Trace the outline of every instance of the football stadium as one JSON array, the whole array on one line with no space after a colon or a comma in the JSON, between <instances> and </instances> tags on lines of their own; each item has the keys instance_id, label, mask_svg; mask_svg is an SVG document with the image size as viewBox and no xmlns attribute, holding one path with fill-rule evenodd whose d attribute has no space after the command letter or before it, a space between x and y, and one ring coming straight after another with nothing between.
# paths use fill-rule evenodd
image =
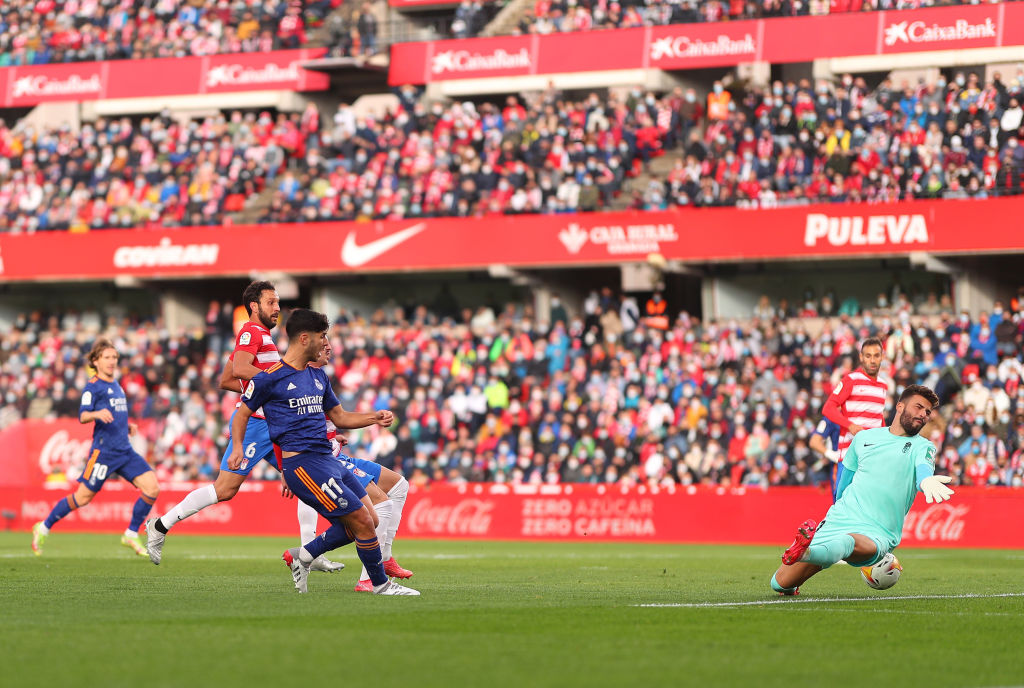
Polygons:
<instances>
[{"instance_id":1,"label":"football stadium","mask_svg":"<svg viewBox=\"0 0 1024 688\"><path fill-rule=\"evenodd\" d=\"M338 682L389 686L892 685L985 688L1024 686L1024 2L901 0L5 0L0 5L0 639L4 686L240 686Z\"/></svg>"}]
</instances>

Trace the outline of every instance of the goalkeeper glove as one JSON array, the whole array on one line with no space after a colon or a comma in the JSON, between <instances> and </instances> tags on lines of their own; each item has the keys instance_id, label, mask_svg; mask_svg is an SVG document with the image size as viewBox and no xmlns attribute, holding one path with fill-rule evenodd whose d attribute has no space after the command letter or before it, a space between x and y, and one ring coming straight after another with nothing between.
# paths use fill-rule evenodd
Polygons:
<instances>
[{"instance_id":1,"label":"goalkeeper glove","mask_svg":"<svg viewBox=\"0 0 1024 688\"><path fill-rule=\"evenodd\" d=\"M945 484L951 482L952 478L948 476L931 475L921 480L919 487L920 490L925 496L927 503L939 503L948 500L955 492Z\"/></svg>"}]
</instances>

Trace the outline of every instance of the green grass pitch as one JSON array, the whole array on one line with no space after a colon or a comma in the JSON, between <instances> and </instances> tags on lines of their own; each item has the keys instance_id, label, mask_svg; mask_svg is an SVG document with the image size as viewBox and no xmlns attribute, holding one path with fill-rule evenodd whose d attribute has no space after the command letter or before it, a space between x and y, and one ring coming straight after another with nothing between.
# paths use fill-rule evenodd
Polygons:
<instances>
[{"instance_id":1,"label":"green grass pitch","mask_svg":"<svg viewBox=\"0 0 1024 688\"><path fill-rule=\"evenodd\" d=\"M715 546L398 541L397 559L416 574L409 583L423 592L422 598L382 598L351 591L360 565L351 547L336 557L348 566L341 574L312 574L309 595L298 596L279 554L292 543L280 538L170 536L159 568L121 548L117 536L68 534L55 530L42 557L33 557L26 533L0 533L0 628L1 686L315 686L644 686L793 686L797 685L1012 686L1024 683L1024 551L905 550L897 552L906 570L899 584L885 593L869 590L855 569L842 564L808 582L798 599L781 599L766 586L782 548Z\"/></svg>"}]
</instances>

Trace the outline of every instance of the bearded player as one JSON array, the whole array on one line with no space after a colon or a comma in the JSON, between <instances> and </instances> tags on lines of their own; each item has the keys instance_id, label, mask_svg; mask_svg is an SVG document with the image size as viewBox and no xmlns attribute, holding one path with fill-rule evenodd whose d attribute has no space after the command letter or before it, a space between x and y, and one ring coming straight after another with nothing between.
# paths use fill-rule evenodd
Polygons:
<instances>
[{"instance_id":1,"label":"bearded player","mask_svg":"<svg viewBox=\"0 0 1024 688\"><path fill-rule=\"evenodd\" d=\"M261 411L257 410L249 419L241 444L244 460L240 467L233 469L227 464L234 447L234 436L230 435L222 460L219 473L214 483L193 491L159 518L152 519L147 524L147 551L152 562L157 565L161 562L163 545L170 528L213 504L231 500L256 465L263 459L275 465L274 451L266 421ZM270 333L277 325L280 313L280 298L273 284L266 281L254 281L243 291L242 300L249 313L249 319L238 332L235 347L221 381L222 388L239 393L244 392L246 383L259 373L268 369L280 361L281 357ZM300 502L298 516L301 540L305 542L312 539L317 521L317 511ZM343 569L344 565L321 558L311 564L311 570L333 572ZM238 412L239 402L232 417Z\"/></svg>"},{"instance_id":2,"label":"bearded player","mask_svg":"<svg viewBox=\"0 0 1024 688\"><path fill-rule=\"evenodd\" d=\"M901 394L892 424L887 428L868 429L857 433L844 458L845 467L837 491L837 500L820 524L808 519L799 527L795 540L782 556L782 564L771 579L771 588L782 595L796 595L801 585L815 574L843 560L856 567L873 566L900 544L906 514L910 511L918 490L924 494L928 503L947 501L954 492L945 484L951 482L951 477L934 475L936 447L918 434L939 404L936 394L925 386L911 385Z\"/></svg>"},{"instance_id":3,"label":"bearded player","mask_svg":"<svg viewBox=\"0 0 1024 688\"><path fill-rule=\"evenodd\" d=\"M844 456L854 437L864 429L881 428L885 425L884 412L889 389L887 382L878 378L883 356L882 342L877 338L873 337L863 340L860 349L860 368L845 374L826 401L822 411L824 417L839 426L842 433L839 439L838 459L835 463L832 479L834 497L842 478Z\"/></svg>"}]
</instances>

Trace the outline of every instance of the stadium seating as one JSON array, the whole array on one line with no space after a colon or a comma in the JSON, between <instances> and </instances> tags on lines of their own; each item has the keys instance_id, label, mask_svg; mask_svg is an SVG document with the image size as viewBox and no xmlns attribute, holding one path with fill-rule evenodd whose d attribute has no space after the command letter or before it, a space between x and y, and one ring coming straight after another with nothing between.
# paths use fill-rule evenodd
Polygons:
<instances>
[{"instance_id":1,"label":"stadium seating","mask_svg":"<svg viewBox=\"0 0 1024 688\"><path fill-rule=\"evenodd\" d=\"M680 312L666 333L637 323L634 307L605 291L590 294L581 313L569 315L560 304L541 316L515 304L498 314L485 307L439 317L422 305L410 313L338 314L330 334L335 359L328 369L343 405L353 410L394 409L400 421L394 433L367 430L350 433L348 450L404 472L414 483L483 481L749 485L812 484L826 481L829 466L808 453L807 441L825 398L849 362L857 340L872 333L882 337L887 353L882 375L895 374L893 389L918 381L934 387L942 399L941 415L924 432L941 447L939 467L964 484L1020 485L1024 476L1023 300L995 307L974 321L932 296L865 307L828 300L804 304L799 319L783 305L763 300L750 321L706 324ZM148 457L163 481L208 478L216 473L235 396L216 390L222 357L232 344L231 308L211 303L205 333L168 333L160 323L101 318L96 314L26 315L0 337L1 428L23 417L74 416L86 374L81 358L100 329L113 338L123 355L120 381L130 400L130 414L142 421ZM831 316L816 335L804 327L810 315ZM276 472L264 462L253 476L272 479ZM874 318L850 318L851 311Z\"/></svg>"},{"instance_id":2,"label":"stadium seating","mask_svg":"<svg viewBox=\"0 0 1024 688\"><path fill-rule=\"evenodd\" d=\"M848 74L837 82L777 81L765 91L717 82L706 98L683 88L660 96L644 91L574 100L550 90L529 103L510 96L502 102L428 103L411 86L398 91L399 109L376 117L359 116L345 103L332 113L319 113L312 104L304 114L237 113L178 126L165 117L95 122L76 132L63 127L40 132L24 123L0 127L0 232L46 229L220 224L266 184L273 184L264 223L387 218L571 212L613 208L662 209L675 206L773 206L814 202L878 202L924 198L978 198L1021 193L1024 155L1021 99L1024 95L1024 71L983 83L976 74L957 72L932 84L895 84L886 79L875 90Z\"/></svg>"},{"instance_id":3,"label":"stadium seating","mask_svg":"<svg viewBox=\"0 0 1024 688\"><path fill-rule=\"evenodd\" d=\"M305 46L309 40L309 29L320 25L341 0L278 0L231 2L187 2L183 0L161 0L144 3L113 3L94 0L7 0L0 9L0 66L113 60L245 52L261 52Z\"/></svg>"}]
</instances>

